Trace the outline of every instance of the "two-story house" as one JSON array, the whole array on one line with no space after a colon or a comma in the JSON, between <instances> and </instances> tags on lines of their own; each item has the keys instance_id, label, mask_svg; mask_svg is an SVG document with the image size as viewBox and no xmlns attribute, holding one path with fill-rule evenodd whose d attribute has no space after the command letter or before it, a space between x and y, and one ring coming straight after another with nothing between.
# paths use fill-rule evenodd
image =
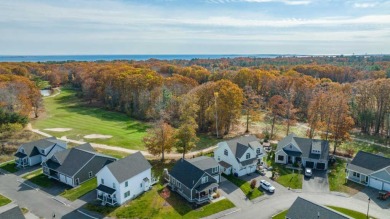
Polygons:
<instances>
[{"instance_id":1,"label":"two-story house","mask_svg":"<svg viewBox=\"0 0 390 219\"><path fill-rule=\"evenodd\" d=\"M168 179L169 185L173 191L177 192L183 197L190 202L193 202L199 204L207 202L211 200L213 193L217 192L218 186L218 178L216 172L219 176L219 169L218 165L210 160L211 158L207 159L203 157L199 158L195 158L194 160L187 160L181 159L175 163L173 167L168 173ZM206 164L212 164L208 169L206 165L201 164L203 161Z\"/></svg>"},{"instance_id":2,"label":"two-story house","mask_svg":"<svg viewBox=\"0 0 390 219\"><path fill-rule=\"evenodd\" d=\"M258 139L253 135L248 135L246 136L242 136L231 140L218 143L218 148L214 152L214 159L220 164L222 171L226 174L233 174L237 176L241 176L255 172L257 164L261 163L262 159L265 155L264 150Z\"/></svg>"},{"instance_id":3,"label":"two-story house","mask_svg":"<svg viewBox=\"0 0 390 219\"><path fill-rule=\"evenodd\" d=\"M61 151L66 150L67 146L67 142L59 140L54 137L42 139L39 140L23 144L20 146L15 154L15 162L17 167L21 167L32 166L39 164L51 158L51 156L57 152Z\"/></svg>"},{"instance_id":4,"label":"two-story house","mask_svg":"<svg viewBox=\"0 0 390 219\"><path fill-rule=\"evenodd\" d=\"M152 177L151 168L153 168L140 152L137 152L106 166L96 174L98 186L97 187L97 199L102 201L102 204L106 204L113 205L117 204L121 205L126 202L136 197L146 191L150 189L153 184L158 181Z\"/></svg>"}]
</instances>

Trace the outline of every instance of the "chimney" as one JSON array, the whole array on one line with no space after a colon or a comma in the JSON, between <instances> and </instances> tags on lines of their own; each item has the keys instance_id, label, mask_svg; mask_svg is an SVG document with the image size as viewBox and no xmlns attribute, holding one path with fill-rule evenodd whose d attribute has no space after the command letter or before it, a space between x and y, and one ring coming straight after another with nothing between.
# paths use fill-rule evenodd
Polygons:
<instances>
[{"instance_id":1,"label":"chimney","mask_svg":"<svg viewBox=\"0 0 390 219\"><path fill-rule=\"evenodd\" d=\"M317 218L319 219L320 217L320 212L318 212Z\"/></svg>"}]
</instances>

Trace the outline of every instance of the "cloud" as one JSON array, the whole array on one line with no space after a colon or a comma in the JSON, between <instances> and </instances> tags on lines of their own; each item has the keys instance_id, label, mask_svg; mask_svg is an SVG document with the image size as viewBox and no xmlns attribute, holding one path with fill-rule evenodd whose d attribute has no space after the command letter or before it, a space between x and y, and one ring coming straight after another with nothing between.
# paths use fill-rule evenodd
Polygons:
<instances>
[{"instance_id":1,"label":"cloud","mask_svg":"<svg viewBox=\"0 0 390 219\"><path fill-rule=\"evenodd\" d=\"M378 2L372 2L370 3L366 2L364 3L354 3L353 6L355 8L371 8L376 6L377 4L378 6Z\"/></svg>"},{"instance_id":2,"label":"cloud","mask_svg":"<svg viewBox=\"0 0 390 219\"><path fill-rule=\"evenodd\" d=\"M236 2L255 3L282 3L288 5L307 5L311 3L313 1L311 0L208 0L208 2L217 3L229 3Z\"/></svg>"}]
</instances>

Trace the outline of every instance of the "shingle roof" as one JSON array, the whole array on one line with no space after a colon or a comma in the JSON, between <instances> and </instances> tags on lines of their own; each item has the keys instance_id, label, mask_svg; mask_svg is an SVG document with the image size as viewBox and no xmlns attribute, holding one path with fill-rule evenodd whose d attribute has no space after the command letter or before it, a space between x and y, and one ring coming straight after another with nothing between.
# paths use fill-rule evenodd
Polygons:
<instances>
[{"instance_id":1,"label":"shingle roof","mask_svg":"<svg viewBox=\"0 0 390 219\"><path fill-rule=\"evenodd\" d=\"M292 133L279 142L276 151L283 150L287 153L294 153L290 155L297 156L299 156L314 159L323 159L327 160L329 155L329 142L327 141L315 139L302 138L298 137L293 133ZM300 155L296 152L291 152L287 150L284 150L284 148L287 144L291 143L296 146L301 150L302 154ZM311 153L311 151L313 147L318 150L319 149L321 150L321 154L317 154Z\"/></svg>"},{"instance_id":2,"label":"shingle roof","mask_svg":"<svg viewBox=\"0 0 390 219\"><path fill-rule=\"evenodd\" d=\"M200 178L206 173L186 160L181 159L176 162L176 163L173 167L169 172L170 175L179 181L184 185L189 188L192 189Z\"/></svg>"},{"instance_id":3,"label":"shingle roof","mask_svg":"<svg viewBox=\"0 0 390 219\"><path fill-rule=\"evenodd\" d=\"M53 145L64 141L59 140L54 137L50 137L50 138L41 139L36 141L29 142L21 145L22 148L23 146L24 151L27 156L33 156L39 154L39 152L37 148L42 149L44 149L53 146Z\"/></svg>"},{"instance_id":4,"label":"shingle roof","mask_svg":"<svg viewBox=\"0 0 390 219\"><path fill-rule=\"evenodd\" d=\"M85 144L80 146L69 149L55 153L54 156L59 163L53 161L54 158L50 159L46 161L46 165L51 169L55 170L64 174L68 176L72 176L77 173L80 169L94 157L96 156L105 157L115 160L117 159L108 156L97 153L92 151L84 150L84 149L89 147Z\"/></svg>"},{"instance_id":5,"label":"shingle roof","mask_svg":"<svg viewBox=\"0 0 390 219\"><path fill-rule=\"evenodd\" d=\"M13 204L10 204L0 207L0 218L3 219L25 219L25 218L22 212L19 207L19 206Z\"/></svg>"},{"instance_id":6,"label":"shingle roof","mask_svg":"<svg viewBox=\"0 0 390 219\"><path fill-rule=\"evenodd\" d=\"M365 174L371 174L371 173L387 167L390 168L390 158L382 157L384 156L377 155L362 151L359 151L348 165L347 168Z\"/></svg>"},{"instance_id":7,"label":"shingle roof","mask_svg":"<svg viewBox=\"0 0 390 219\"><path fill-rule=\"evenodd\" d=\"M352 218L341 213L335 211L331 209L317 204L307 200L300 197L298 197L294 202L288 211L286 217L292 219L312 219L316 218L343 219L350 219Z\"/></svg>"},{"instance_id":8,"label":"shingle roof","mask_svg":"<svg viewBox=\"0 0 390 219\"><path fill-rule=\"evenodd\" d=\"M250 146L254 146L258 140L254 135L250 135L248 136L243 136L226 141L227 144L236 158L241 158L248 149Z\"/></svg>"},{"instance_id":9,"label":"shingle roof","mask_svg":"<svg viewBox=\"0 0 390 219\"><path fill-rule=\"evenodd\" d=\"M231 167L233 166L229 164L224 161L220 161L219 163L222 167L227 168Z\"/></svg>"},{"instance_id":10,"label":"shingle roof","mask_svg":"<svg viewBox=\"0 0 390 219\"><path fill-rule=\"evenodd\" d=\"M102 184L100 184L96 189L103 192L111 195L112 194L116 191L115 189L108 187Z\"/></svg>"},{"instance_id":11,"label":"shingle roof","mask_svg":"<svg viewBox=\"0 0 390 219\"><path fill-rule=\"evenodd\" d=\"M214 158L209 157L205 156L202 156L191 159L188 160L186 160L197 167L202 170L206 170L211 168L213 167L217 167L218 165Z\"/></svg>"},{"instance_id":12,"label":"shingle roof","mask_svg":"<svg viewBox=\"0 0 390 219\"><path fill-rule=\"evenodd\" d=\"M107 165L107 167L120 184L121 183L135 176L140 173L144 172L146 170L151 168L150 164L144 157L140 152L137 152L117 161L114 162Z\"/></svg>"},{"instance_id":13,"label":"shingle roof","mask_svg":"<svg viewBox=\"0 0 390 219\"><path fill-rule=\"evenodd\" d=\"M291 133L280 141L278 143L276 151L282 150L283 148L284 147L290 143L295 143L294 138L294 137L298 137L293 133Z\"/></svg>"}]
</instances>

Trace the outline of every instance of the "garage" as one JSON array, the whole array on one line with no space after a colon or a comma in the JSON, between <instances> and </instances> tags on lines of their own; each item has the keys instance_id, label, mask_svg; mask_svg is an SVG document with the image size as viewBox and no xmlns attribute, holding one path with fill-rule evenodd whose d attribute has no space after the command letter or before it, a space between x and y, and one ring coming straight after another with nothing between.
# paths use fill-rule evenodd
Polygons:
<instances>
[{"instance_id":1,"label":"garage","mask_svg":"<svg viewBox=\"0 0 390 219\"><path fill-rule=\"evenodd\" d=\"M313 168L314 166L314 162L310 161L306 161L305 167L309 168Z\"/></svg>"},{"instance_id":2,"label":"garage","mask_svg":"<svg viewBox=\"0 0 390 219\"><path fill-rule=\"evenodd\" d=\"M321 170L325 170L325 165L326 167L325 163L318 163L317 162L316 169Z\"/></svg>"},{"instance_id":3,"label":"garage","mask_svg":"<svg viewBox=\"0 0 390 219\"><path fill-rule=\"evenodd\" d=\"M384 183L383 186L383 190L388 191L390 192L390 183Z\"/></svg>"},{"instance_id":4,"label":"garage","mask_svg":"<svg viewBox=\"0 0 390 219\"><path fill-rule=\"evenodd\" d=\"M380 181L373 178L370 178L370 187L380 190L382 190L382 186L384 184Z\"/></svg>"}]
</instances>

